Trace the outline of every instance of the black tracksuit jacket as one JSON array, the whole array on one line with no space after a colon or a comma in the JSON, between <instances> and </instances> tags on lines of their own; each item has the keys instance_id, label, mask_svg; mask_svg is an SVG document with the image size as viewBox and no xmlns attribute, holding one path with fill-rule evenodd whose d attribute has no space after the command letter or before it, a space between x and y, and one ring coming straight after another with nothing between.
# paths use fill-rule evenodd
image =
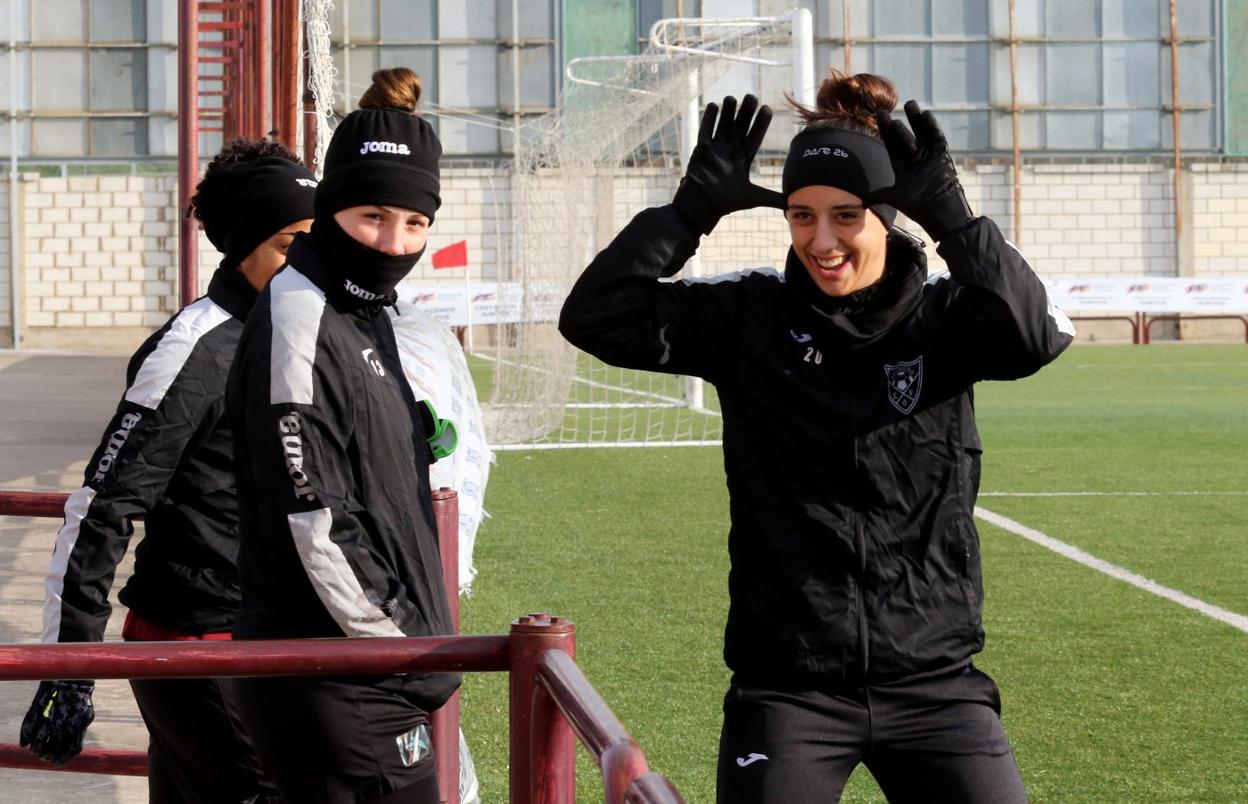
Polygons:
<instances>
[{"instance_id":1,"label":"black tracksuit jacket","mask_svg":"<svg viewBox=\"0 0 1248 804\"><path fill-rule=\"evenodd\" d=\"M109 613L108 593L133 531L132 518L143 517L145 534L136 549L134 572L118 598L144 620L192 634L230 631L239 603L237 517L232 440L225 414L224 388L245 318L257 295L236 270L221 268L212 277L207 294L179 311L138 349L129 362L125 393L85 471L84 486L70 496L45 583L44 642L102 641Z\"/></svg>"},{"instance_id":2,"label":"black tracksuit jacket","mask_svg":"<svg viewBox=\"0 0 1248 804\"><path fill-rule=\"evenodd\" d=\"M240 487L242 605L234 635L244 638L424 636L453 633L443 581L429 481L430 450L421 413L403 373L389 317L380 304L365 304L349 294L302 234L293 243L286 265L261 295L245 327L227 392L229 415L235 431ZM406 694L427 712L440 706L459 684L459 673L399 676L379 682Z\"/></svg>"},{"instance_id":3,"label":"black tracksuit jacket","mask_svg":"<svg viewBox=\"0 0 1248 804\"><path fill-rule=\"evenodd\" d=\"M891 680L962 661L982 648L980 546L972 515L978 490L981 448L973 411L972 384L981 379L1009 380L1030 375L1059 355L1073 339L1073 326L1048 301L1044 285L992 221L979 217L945 239L938 248L951 273L928 279L921 244L895 232L888 240L885 280L839 301L821 294L791 249L785 272L753 271L708 280L658 281L676 273L697 248L698 237L669 205L640 212L586 269L564 304L559 329L571 343L613 365L702 377L718 390L724 424L724 460L730 499L730 603L725 641L725 662L742 679L810 678L856 684Z\"/></svg>"}]
</instances>

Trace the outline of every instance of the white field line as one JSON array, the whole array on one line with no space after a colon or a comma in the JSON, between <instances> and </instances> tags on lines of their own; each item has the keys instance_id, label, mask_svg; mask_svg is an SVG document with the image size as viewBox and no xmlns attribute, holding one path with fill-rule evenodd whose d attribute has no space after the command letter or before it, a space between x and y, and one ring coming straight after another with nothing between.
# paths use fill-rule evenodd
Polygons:
<instances>
[{"instance_id":1,"label":"white field line","mask_svg":"<svg viewBox=\"0 0 1248 804\"><path fill-rule=\"evenodd\" d=\"M1116 492L1108 491L1099 491L1039 492L979 492L978 497L1112 497L1116 496L1125 497L1141 497L1190 496L1194 497L1207 496L1248 496L1248 491L1240 490L1231 490L1227 491L1165 491L1161 492L1129 491Z\"/></svg>"},{"instance_id":2,"label":"white field line","mask_svg":"<svg viewBox=\"0 0 1248 804\"><path fill-rule=\"evenodd\" d=\"M1242 368L1242 365L1232 362L1202 361L1169 363L1153 363L1147 364L1147 368L1178 368L1201 367L1219 367ZM1091 364L1071 363L1053 364L1057 367L1072 369L1126 368L1139 368L1139 364L1133 363L1095 363Z\"/></svg>"},{"instance_id":3,"label":"white field line","mask_svg":"<svg viewBox=\"0 0 1248 804\"><path fill-rule=\"evenodd\" d=\"M1024 538L1083 565L1229 625L1248 634L1248 617L1205 602L1094 556L1082 550L1008 518L977 506L974 514L987 522Z\"/></svg>"},{"instance_id":4,"label":"white field line","mask_svg":"<svg viewBox=\"0 0 1248 804\"><path fill-rule=\"evenodd\" d=\"M668 448L691 447L722 447L722 441L716 440L703 440L699 441L599 442L521 444L497 445L491 445L490 449L496 452L503 451L518 451L566 449L634 448Z\"/></svg>"}]
</instances>

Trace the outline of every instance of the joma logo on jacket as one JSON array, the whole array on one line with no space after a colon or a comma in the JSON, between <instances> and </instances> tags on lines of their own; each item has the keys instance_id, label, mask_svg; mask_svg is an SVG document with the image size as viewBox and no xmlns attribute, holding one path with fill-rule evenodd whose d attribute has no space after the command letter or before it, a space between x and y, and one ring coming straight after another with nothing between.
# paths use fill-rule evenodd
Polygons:
<instances>
[{"instance_id":1,"label":"joma logo on jacket","mask_svg":"<svg viewBox=\"0 0 1248 804\"><path fill-rule=\"evenodd\" d=\"M121 420L121 427L110 434L105 451L99 462L95 473L92 478L92 482L98 482L102 480L112 467L120 449L126 442L132 429L141 420L142 415L138 413L126 413Z\"/></svg>"},{"instance_id":2,"label":"joma logo on jacket","mask_svg":"<svg viewBox=\"0 0 1248 804\"><path fill-rule=\"evenodd\" d=\"M282 434L281 441L285 458L287 470L294 484L294 493L296 497L307 500L315 500L315 495L309 487L309 480L303 469L303 448L300 434L301 428L298 415L293 413L279 418L278 427Z\"/></svg>"}]
</instances>

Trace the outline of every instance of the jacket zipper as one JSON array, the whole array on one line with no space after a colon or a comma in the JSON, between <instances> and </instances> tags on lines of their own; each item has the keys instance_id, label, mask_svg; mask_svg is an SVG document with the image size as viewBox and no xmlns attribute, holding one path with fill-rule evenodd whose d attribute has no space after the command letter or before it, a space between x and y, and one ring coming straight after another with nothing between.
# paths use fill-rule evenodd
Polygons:
<instances>
[{"instance_id":1,"label":"jacket zipper","mask_svg":"<svg viewBox=\"0 0 1248 804\"><path fill-rule=\"evenodd\" d=\"M859 555L859 582L856 586L856 594L858 606L859 654L859 660L863 677L867 676L869 657L869 638L865 608L865 601L862 589L866 578L866 554L865 529L861 514L857 514L856 538Z\"/></svg>"},{"instance_id":2,"label":"jacket zipper","mask_svg":"<svg viewBox=\"0 0 1248 804\"><path fill-rule=\"evenodd\" d=\"M855 585L855 593L858 617L859 651L858 659L860 664L862 677L867 677L869 654L869 639L863 589L866 580L867 566L865 531L862 512L855 511L855 538L858 555L859 573L858 581ZM856 434L853 440L854 473L859 474L859 444Z\"/></svg>"}]
</instances>

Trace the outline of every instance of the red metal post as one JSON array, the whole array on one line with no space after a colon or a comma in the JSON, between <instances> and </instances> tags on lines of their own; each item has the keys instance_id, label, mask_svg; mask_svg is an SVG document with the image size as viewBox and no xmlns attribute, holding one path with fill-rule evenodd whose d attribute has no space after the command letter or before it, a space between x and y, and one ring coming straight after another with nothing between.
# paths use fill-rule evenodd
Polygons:
<instances>
[{"instance_id":1,"label":"red metal post","mask_svg":"<svg viewBox=\"0 0 1248 804\"><path fill-rule=\"evenodd\" d=\"M272 61L272 44L274 30L270 6L271 0L256 0L255 24L257 45L256 52L257 106L257 125L253 136L263 138L272 129L272 82L273 78Z\"/></svg>"},{"instance_id":2,"label":"red metal post","mask_svg":"<svg viewBox=\"0 0 1248 804\"><path fill-rule=\"evenodd\" d=\"M575 790L574 759L564 762L563 754L574 757L575 744L573 731L561 714L557 703L549 691L539 685L532 692L529 751L530 789L529 804L575 804ZM619 799L613 799L608 786L606 800L610 804L618 804ZM608 784L604 766L604 788Z\"/></svg>"},{"instance_id":3,"label":"red metal post","mask_svg":"<svg viewBox=\"0 0 1248 804\"><path fill-rule=\"evenodd\" d=\"M460 698L457 690L446 703L431 715L434 754L436 759L441 799L448 804L459 804L459 748ZM434 511L445 586L452 622L453 634L459 634L458 584L458 508L456 491L442 487L432 493Z\"/></svg>"},{"instance_id":4,"label":"red metal post","mask_svg":"<svg viewBox=\"0 0 1248 804\"><path fill-rule=\"evenodd\" d=\"M321 168L316 163L316 153L318 129L321 122L317 113L315 98L308 84L308 77L311 69L310 60L305 52L303 59L303 80L300 89L302 104L301 110L304 135L300 153L305 164L311 169L315 171Z\"/></svg>"},{"instance_id":5,"label":"red metal post","mask_svg":"<svg viewBox=\"0 0 1248 804\"><path fill-rule=\"evenodd\" d=\"M514 804L535 804L539 802L574 802L575 740L571 728L562 718L549 718L539 712L549 727L534 744L532 730L535 706L551 706L548 695L544 703L536 700L538 667L544 654L554 649L575 658L575 631L573 623L565 619L541 613L519 618L511 626L510 669L510 740L509 755L510 801ZM534 797L539 779L542 786L542 798Z\"/></svg>"},{"instance_id":6,"label":"red metal post","mask_svg":"<svg viewBox=\"0 0 1248 804\"><path fill-rule=\"evenodd\" d=\"M303 144L296 141L297 122L301 101L301 89L298 84L299 56L299 33L297 5L289 0L279 0L280 32L281 46L278 59L278 68L282 89L278 101L278 115L277 126L279 140L295 153L301 153Z\"/></svg>"},{"instance_id":7,"label":"red metal post","mask_svg":"<svg viewBox=\"0 0 1248 804\"><path fill-rule=\"evenodd\" d=\"M607 804L623 804L630 783L649 772L644 753L572 659L564 653L548 650L539 661L532 728L534 740L531 750L538 757L549 749L540 742L552 734L553 719L565 720L601 767ZM558 786L541 779L534 779L535 801L564 801L537 795L537 791L555 790Z\"/></svg>"},{"instance_id":8,"label":"red metal post","mask_svg":"<svg viewBox=\"0 0 1248 804\"><path fill-rule=\"evenodd\" d=\"M198 8L198 0L179 0L178 9L179 36L178 71L179 98L178 115L178 201L179 229L179 294L182 307L198 297L198 224L193 217L185 214L198 180Z\"/></svg>"}]
</instances>

